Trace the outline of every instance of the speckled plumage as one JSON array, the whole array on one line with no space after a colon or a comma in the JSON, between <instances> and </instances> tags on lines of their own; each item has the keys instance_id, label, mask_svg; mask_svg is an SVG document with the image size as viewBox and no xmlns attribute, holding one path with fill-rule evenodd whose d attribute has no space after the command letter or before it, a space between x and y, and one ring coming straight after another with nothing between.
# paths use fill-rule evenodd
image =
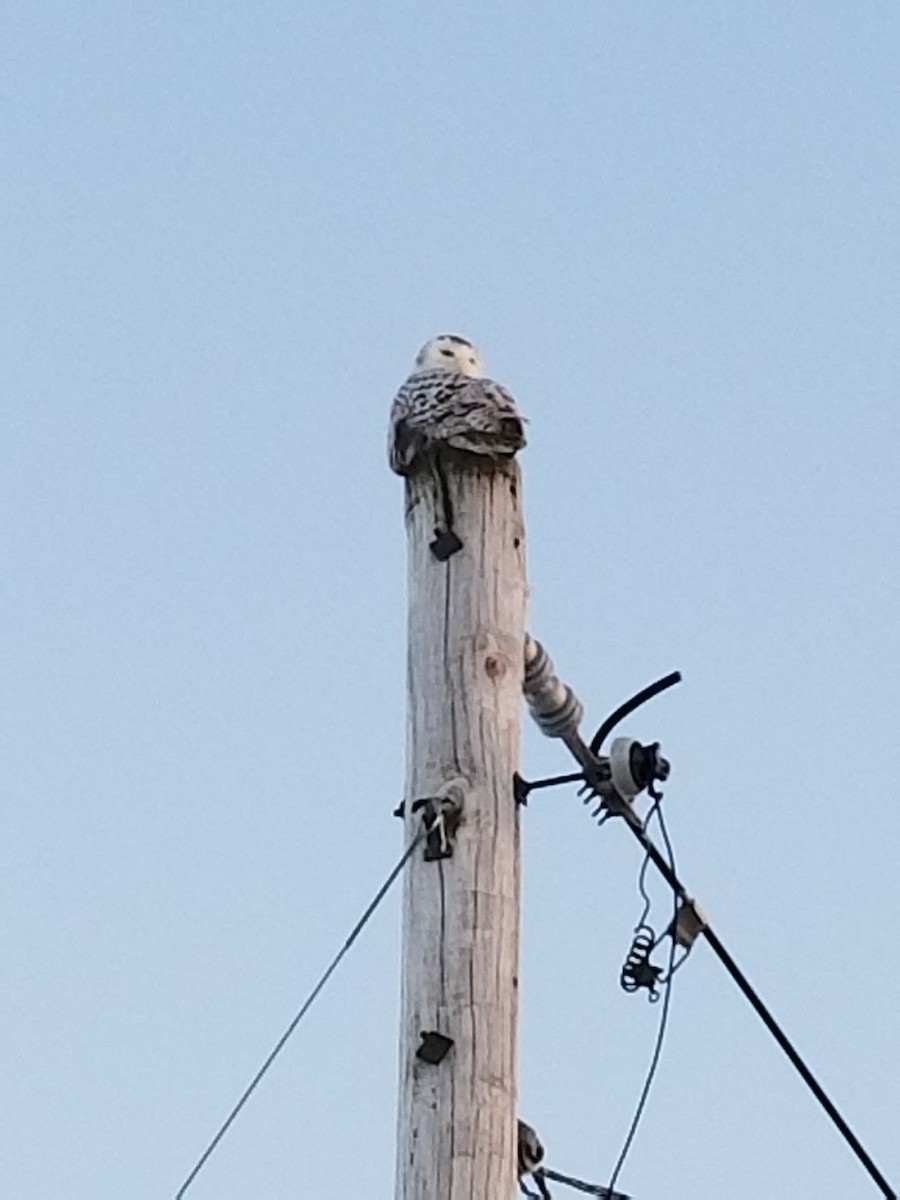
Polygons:
<instances>
[{"instance_id":1,"label":"speckled plumage","mask_svg":"<svg viewBox=\"0 0 900 1200\"><path fill-rule=\"evenodd\" d=\"M494 459L509 458L525 445L524 422L510 393L494 381L480 377L480 357L470 343L453 335L442 335L426 344L416 360L417 368L400 387L391 409L389 439L389 459L392 470L402 475L408 474L421 454L441 448L448 448Z\"/></svg>"}]
</instances>

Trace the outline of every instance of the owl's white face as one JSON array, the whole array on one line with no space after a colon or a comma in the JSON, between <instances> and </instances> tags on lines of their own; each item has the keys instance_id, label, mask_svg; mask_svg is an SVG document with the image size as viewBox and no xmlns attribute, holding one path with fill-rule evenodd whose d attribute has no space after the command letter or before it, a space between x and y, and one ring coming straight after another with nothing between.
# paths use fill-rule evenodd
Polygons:
<instances>
[{"instance_id":1,"label":"owl's white face","mask_svg":"<svg viewBox=\"0 0 900 1200\"><path fill-rule=\"evenodd\" d=\"M416 359L415 365L416 371L431 370L445 370L457 372L475 378L480 378L483 374L483 365L480 353L469 341L455 335L440 335L426 342Z\"/></svg>"}]
</instances>

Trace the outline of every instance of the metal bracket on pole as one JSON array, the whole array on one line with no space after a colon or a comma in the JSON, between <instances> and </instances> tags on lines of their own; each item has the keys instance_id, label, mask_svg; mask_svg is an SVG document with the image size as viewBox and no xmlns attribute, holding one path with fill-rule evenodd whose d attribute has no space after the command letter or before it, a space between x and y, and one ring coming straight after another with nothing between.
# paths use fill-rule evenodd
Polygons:
<instances>
[{"instance_id":1,"label":"metal bracket on pole","mask_svg":"<svg viewBox=\"0 0 900 1200\"><path fill-rule=\"evenodd\" d=\"M445 530L436 529L434 539L429 545L432 554L438 562L445 562L454 554L463 548L463 543L453 529Z\"/></svg>"},{"instance_id":2,"label":"metal bracket on pole","mask_svg":"<svg viewBox=\"0 0 900 1200\"><path fill-rule=\"evenodd\" d=\"M450 1051L454 1044L454 1040L437 1031L420 1031L421 1044L416 1051L416 1058L431 1065L439 1065Z\"/></svg>"},{"instance_id":3,"label":"metal bracket on pole","mask_svg":"<svg viewBox=\"0 0 900 1200\"><path fill-rule=\"evenodd\" d=\"M453 853L453 842L460 824L462 815L462 803L460 789L451 785L447 793L441 796L424 797L414 801L411 809L412 813L421 812L426 833L424 857L424 861L435 861L451 857Z\"/></svg>"}]
</instances>

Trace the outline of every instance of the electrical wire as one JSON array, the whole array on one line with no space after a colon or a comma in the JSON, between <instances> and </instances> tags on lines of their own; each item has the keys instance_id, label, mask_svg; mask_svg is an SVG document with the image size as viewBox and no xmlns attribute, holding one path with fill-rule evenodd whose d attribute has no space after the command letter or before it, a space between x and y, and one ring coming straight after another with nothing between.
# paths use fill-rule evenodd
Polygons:
<instances>
[{"instance_id":1,"label":"electrical wire","mask_svg":"<svg viewBox=\"0 0 900 1200\"><path fill-rule=\"evenodd\" d=\"M767 1028L847 1144L887 1200L898 1200L898 1195L841 1114L765 1004L736 963L710 924L703 927L703 936L713 952ZM684 899L688 896L673 867L651 842L642 823L628 822L628 828L641 844L660 873L679 898Z\"/></svg>"},{"instance_id":2,"label":"electrical wire","mask_svg":"<svg viewBox=\"0 0 900 1200\"><path fill-rule=\"evenodd\" d=\"M671 995L671 985L676 949L674 930L678 914L679 898L678 892L673 889L674 905L673 923L664 993L652 1056L631 1124L609 1181L610 1192L614 1189L635 1137L647 1102L660 1059L666 1033ZM672 845L665 824L659 799L652 806L643 828L647 833L651 819L656 816L663 838L673 876L676 872ZM649 857L649 853L643 862L639 879L639 886L645 903L644 918L649 911L649 901L643 885L643 879Z\"/></svg>"},{"instance_id":3,"label":"electrical wire","mask_svg":"<svg viewBox=\"0 0 900 1200\"><path fill-rule=\"evenodd\" d=\"M385 896L416 848L424 838L424 831L420 831L414 837L400 859L353 928L350 934L242 1095L176 1194L175 1200L181 1200L236 1118L247 1101L316 999L335 970Z\"/></svg>"},{"instance_id":4,"label":"electrical wire","mask_svg":"<svg viewBox=\"0 0 900 1200\"><path fill-rule=\"evenodd\" d=\"M630 1200L630 1198L612 1190L606 1186L593 1184L542 1166L540 1172L543 1177L554 1182L558 1182L574 1190L598 1197L602 1200Z\"/></svg>"},{"instance_id":5,"label":"electrical wire","mask_svg":"<svg viewBox=\"0 0 900 1200\"><path fill-rule=\"evenodd\" d=\"M779 1045L849 1147L887 1200L898 1200L898 1195L841 1114L723 944L709 923L703 925L702 933L707 943ZM669 856L669 862L650 841L646 823L638 820L626 819L628 828L641 844L646 855L642 870L648 858L673 890L676 912L680 900L688 901L688 895L678 878L664 820L660 813L660 823ZM596 755L604 739L615 724L647 699L681 679L676 672L649 687L622 706L603 723L591 743L591 752ZM675 963L672 956L669 969L660 981L666 988L666 995L660 1018L661 1033L664 1033L672 974L685 962L686 954ZM658 1035L658 1046L651 1063L650 1082L658 1060L662 1039ZM623 1151L626 1155L637 1126L634 1122ZM569 748L580 765L584 765L583 756L569 744ZM637 1115L638 1119L649 1088L646 1084ZM610 810L598 821L601 825L614 814ZM620 1156L615 1173L620 1171L624 1157ZM568 782L570 777L560 777L552 782Z\"/></svg>"},{"instance_id":6,"label":"electrical wire","mask_svg":"<svg viewBox=\"0 0 900 1200\"><path fill-rule=\"evenodd\" d=\"M646 888L646 873L651 857L648 849L644 856L638 877L638 889L644 905L639 921L635 928L635 932L645 924L651 909L651 900ZM644 830L648 831L653 818L659 811L662 796L658 795L655 800L644 822Z\"/></svg>"}]
</instances>

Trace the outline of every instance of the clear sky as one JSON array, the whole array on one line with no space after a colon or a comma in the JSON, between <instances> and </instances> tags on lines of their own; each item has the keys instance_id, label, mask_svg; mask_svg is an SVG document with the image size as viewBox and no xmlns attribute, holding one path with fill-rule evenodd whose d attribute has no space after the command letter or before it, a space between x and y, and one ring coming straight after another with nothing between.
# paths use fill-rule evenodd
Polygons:
<instances>
[{"instance_id":1,"label":"clear sky","mask_svg":"<svg viewBox=\"0 0 900 1200\"><path fill-rule=\"evenodd\" d=\"M889 2L535 3L120 3L9 0L3 18L2 246L2 757L0 1192L16 1200L155 1200L172 1196L399 854L404 752L405 552L400 483L385 466L388 403L424 339L443 330L469 335L532 420L524 472L533 628L585 702L589 730L635 689L677 667L685 682L628 722L627 733L661 742L674 767L665 803L682 873L724 940L889 1176L900 1187L896 918L898 706L898 330L900 326L900 10ZM574 793L536 797L524 815L521 1112L541 1130L552 1167L600 1182L614 1163L649 1059L659 1010L619 992L618 975L638 913L638 850L622 828L594 829ZM878 1194L704 944L676 978L668 1041L646 1116L620 1184L638 1200L863 1197ZM190 1199L391 1197L397 1048L399 895L392 895L190 1191ZM569 769L563 751L527 729L525 774Z\"/></svg>"}]
</instances>

